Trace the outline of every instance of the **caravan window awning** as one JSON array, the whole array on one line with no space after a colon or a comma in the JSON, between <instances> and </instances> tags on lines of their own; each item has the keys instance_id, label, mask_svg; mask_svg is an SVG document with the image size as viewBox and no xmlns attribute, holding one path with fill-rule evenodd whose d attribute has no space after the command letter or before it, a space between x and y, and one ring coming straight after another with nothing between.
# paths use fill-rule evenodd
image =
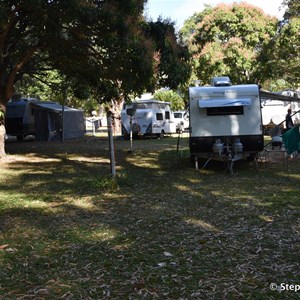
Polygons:
<instances>
[{"instance_id":1,"label":"caravan window awning","mask_svg":"<svg viewBox=\"0 0 300 300\"><path fill-rule=\"evenodd\" d=\"M242 106L250 106L251 104L251 99L249 98L233 98L231 99L203 99L199 100L199 107L202 108L222 107Z\"/></svg>"}]
</instances>

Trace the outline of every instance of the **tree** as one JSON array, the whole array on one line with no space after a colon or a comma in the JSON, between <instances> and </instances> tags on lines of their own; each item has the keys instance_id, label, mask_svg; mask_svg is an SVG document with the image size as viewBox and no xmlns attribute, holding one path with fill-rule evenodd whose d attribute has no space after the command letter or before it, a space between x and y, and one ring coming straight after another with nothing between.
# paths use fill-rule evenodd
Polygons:
<instances>
[{"instance_id":1,"label":"tree","mask_svg":"<svg viewBox=\"0 0 300 300\"><path fill-rule=\"evenodd\" d=\"M300 17L300 4L299 0L284 0L283 3L283 4L286 8L285 15L284 14L284 19L290 19L292 17Z\"/></svg>"},{"instance_id":2,"label":"tree","mask_svg":"<svg viewBox=\"0 0 300 300\"><path fill-rule=\"evenodd\" d=\"M300 62L300 6L299 1L290 0L283 3L287 6L287 9L284 18L278 25L278 29L275 36L265 45L258 58L264 70L262 71L269 74L269 78L274 80L272 81L284 80L286 87L298 88L300 84L299 74Z\"/></svg>"},{"instance_id":3,"label":"tree","mask_svg":"<svg viewBox=\"0 0 300 300\"><path fill-rule=\"evenodd\" d=\"M0 2L0 134L0 157L4 155L3 137L4 133L4 117L7 102L13 94L15 85L25 74L42 76L44 72L55 69L65 76L67 82L75 82L85 84L101 95L103 101L119 97L121 93L141 92L148 84L153 72L152 58L153 58L151 42L144 38L139 27L142 15L144 0L103 0L99 1L89 0L78 1L74 0L63 1L55 0L8 0Z\"/></svg>"},{"instance_id":4,"label":"tree","mask_svg":"<svg viewBox=\"0 0 300 300\"><path fill-rule=\"evenodd\" d=\"M269 43L262 52L260 56L260 61L266 61L265 66L264 64L265 72L269 72L271 78L275 80L280 79L284 79L287 86L290 86L294 88L298 88L300 84L299 74L300 62L300 18L296 17L292 17L288 22L284 23L278 32L277 36L271 41Z\"/></svg>"},{"instance_id":5,"label":"tree","mask_svg":"<svg viewBox=\"0 0 300 300\"><path fill-rule=\"evenodd\" d=\"M174 23L168 19L164 20L160 18L155 22L144 22L143 31L146 37L152 40L154 51L154 59L155 63L154 74L151 87L151 92L159 88L163 88L167 87L171 89L176 89L181 84L186 82L189 78L191 73L190 54L188 49L182 42L175 32Z\"/></svg>"},{"instance_id":6,"label":"tree","mask_svg":"<svg viewBox=\"0 0 300 300\"><path fill-rule=\"evenodd\" d=\"M192 33L189 42L189 47L193 54L193 58L196 76L204 83L210 83L211 77L216 76L228 75L234 83L247 83L260 82L267 78L268 74L262 73L260 64L257 63L257 57L263 47L275 34L277 26L277 19L264 14L262 10L256 7L243 3L235 3L231 5L221 4L213 8L208 7L202 12L192 18L199 21L197 24L193 23ZM185 35L188 30L185 28Z\"/></svg>"},{"instance_id":7,"label":"tree","mask_svg":"<svg viewBox=\"0 0 300 300\"><path fill-rule=\"evenodd\" d=\"M160 90L162 91L158 91L154 94L154 98L158 100L166 102L170 102L170 106L173 111L182 110L185 108L185 104L183 98L177 93L172 90L165 90L167 91Z\"/></svg>"}]
</instances>

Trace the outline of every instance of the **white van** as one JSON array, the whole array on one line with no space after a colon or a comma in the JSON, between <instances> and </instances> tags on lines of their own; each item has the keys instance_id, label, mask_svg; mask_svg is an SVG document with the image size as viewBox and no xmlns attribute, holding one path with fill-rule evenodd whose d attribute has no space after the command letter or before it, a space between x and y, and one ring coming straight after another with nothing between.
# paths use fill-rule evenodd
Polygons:
<instances>
[{"instance_id":1,"label":"white van","mask_svg":"<svg viewBox=\"0 0 300 300\"><path fill-rule=\"evenodd\" d=\"M127 139L130 135L130 122L132 122L132 132L134 136L153 136L162 137L166 134L171 134L176 133L176 126L173 113L170 107L170 103L152 99L150 100L145 100L135 101L131 103L125 104L121 113L122 129L122 135Z\"/></svg>"},{"instance_id":2,"label":"white van","mask_svg":"<svg viewBox=\"0 0 300 300\"><path fill-rule=\"evenodd\" d=\"M189 127L189 119L188 112L183 110L181 111L174 111L174 118L176 125L176 131L179 132L187 131Z\"/></svg>"}]
</instances>

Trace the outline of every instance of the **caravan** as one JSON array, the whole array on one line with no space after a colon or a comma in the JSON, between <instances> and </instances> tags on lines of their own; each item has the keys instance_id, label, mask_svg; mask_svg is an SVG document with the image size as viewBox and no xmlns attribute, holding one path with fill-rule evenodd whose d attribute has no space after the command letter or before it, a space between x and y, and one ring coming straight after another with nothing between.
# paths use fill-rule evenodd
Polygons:
<instances>
[{"instance_id":1,"label":"caravan","mask_svg":"<svg viewBox=\"0 0 300 300\"><path fill-rule=\"evenodd\" d=\"M122 129L122 134L125 138L129 138L131 127L133 135L138 136L153 136L162 137L166 134L176 133L176 126L173 113L170 107L170 102L164 102L152 99L153 100L143 100L137 101L127 104L125 104L121 113Z\"/></svg>"},{"instance_id":2,"label":"caravan","mask_svg":"<svg viewBox=\"0 0 300 300\"><path fill-rule=\"evenodd\" d=\"M189 87L189 94L190 135L189 143L191 156L195 159L196 168L198 157L203 157L221 159L227 162L228 171L232 172L233 161L243 158L253 158L264 148L264 139L262 129L262 119L259 89L258 85L231 85L230 80L226 83L222 77L222 81L219 85L217 79L211 82L216 83L212 86L200 87Z\"/></svg>"},{"instance_id":3,"label":"caravan","mask_svg":"<svg viewBox=\"0 0 300 300\"><path fill-rule=\"evenodd\" d=\"M276 125L280 125L282 130L285 126L285 117L289 108L291 109L294 115L293 118L294 124L300 124L300 117L298 112L300 111L300 96L297 91L286 90L282 92L276 93L276 94L294 98L295 99L290 101L286 100L282 100L272 99L272 96L266 97L266 96L261 98L262 116L264 131L265 134ZM294 100L298 98L298 101Z\"/></svg>"},{"instance_id":4,"label":"caravan","mask_svg":"<svg viewBox=\"0 0 300 300\"><path fill-rule=\"evenodd\" d=\"M38 101L37 99L33 98L22 98L17 100L13 99L7 103L7 108L5 121L6 131L8 135L16 136L19 141L23 141L25 137L30 135L34 135L35 130L34 125L34 113L33 109L32 104Z\"/></svg>"}]
</instances>

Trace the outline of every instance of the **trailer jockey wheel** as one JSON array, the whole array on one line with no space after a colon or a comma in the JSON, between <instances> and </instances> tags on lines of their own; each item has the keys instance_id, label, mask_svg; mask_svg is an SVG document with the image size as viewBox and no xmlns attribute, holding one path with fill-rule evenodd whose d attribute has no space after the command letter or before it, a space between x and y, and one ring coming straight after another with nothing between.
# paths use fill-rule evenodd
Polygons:
<instances>
[{"instance_id":1,"label":"trailer jockey wheel","mask_svg":"<svg viewBox=\"0 0 300 300\"><path fill-rule=\"evenodd\" d=\"M227 162L225 163L227 163L226 167L227 171L230 175L233 175L233 164L234 164L233 160L227 160Z\"/></svg>"},{"instance_id":2,"label":"trailer jockey wheel","mask_svg":"<svg viewBox=\"0 0 300 300\"><path fill-rule=\"evenodd\" d=\"M234 162L233 160L233 156L231 152L229 152L226 158L226 167L227 171L231 176L233 173L233 166Z\"/></svg>"}]
</instances>

